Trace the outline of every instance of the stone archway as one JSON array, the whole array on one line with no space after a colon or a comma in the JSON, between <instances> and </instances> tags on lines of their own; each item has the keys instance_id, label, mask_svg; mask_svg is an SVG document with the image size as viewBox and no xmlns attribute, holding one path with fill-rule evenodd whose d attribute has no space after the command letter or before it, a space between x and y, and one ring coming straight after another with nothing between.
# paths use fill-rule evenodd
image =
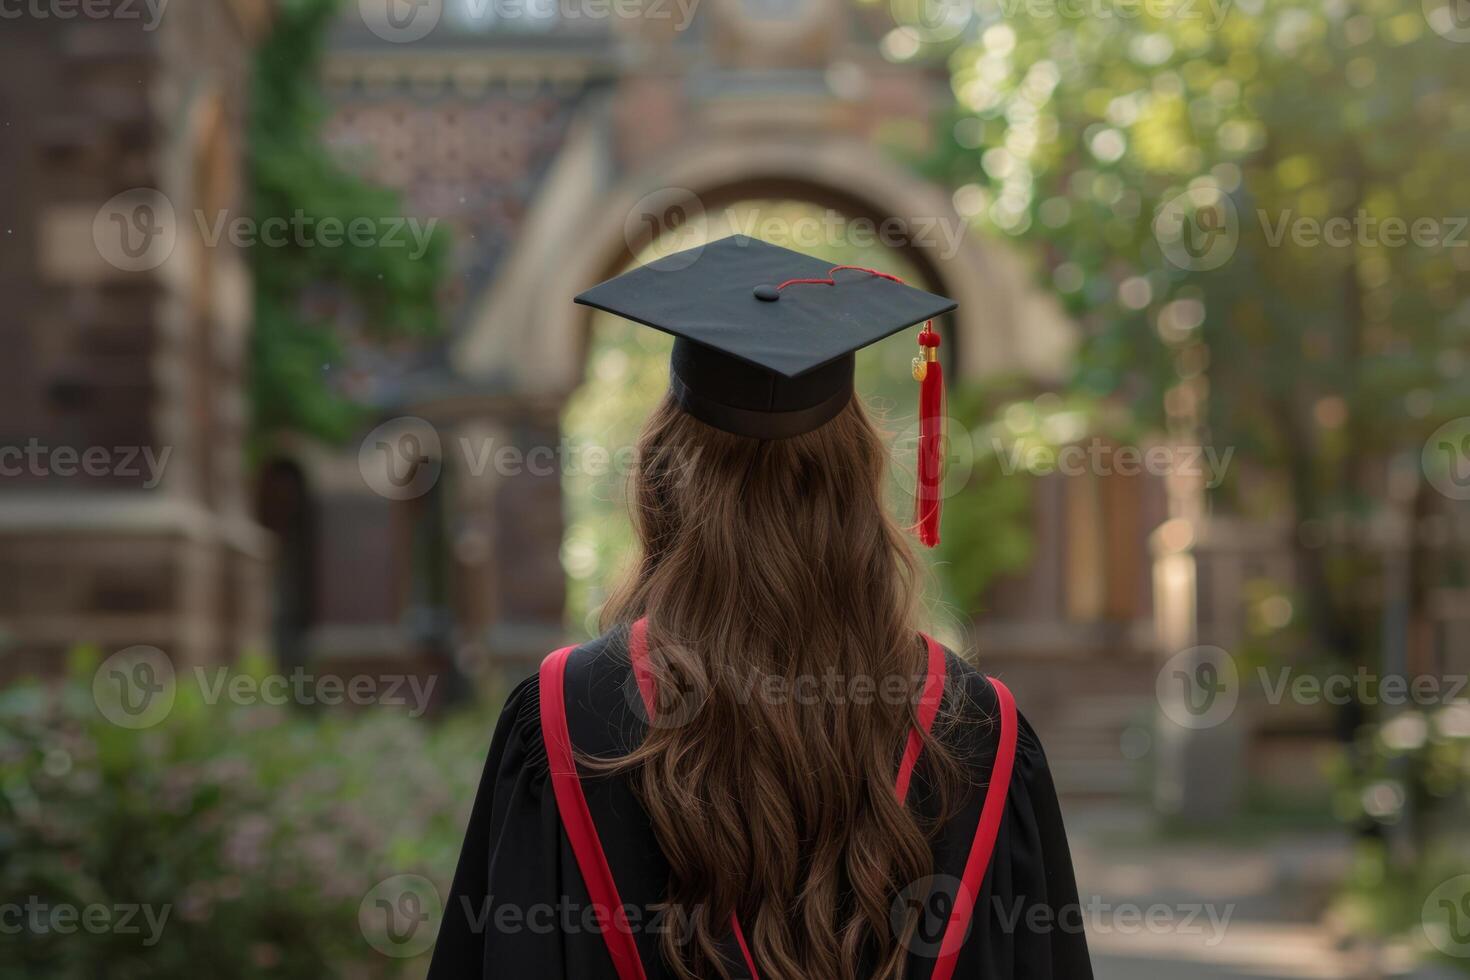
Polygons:
<instances>
[{"instance_id":1,"label":"stone archway","mask_svg":"<svg viewBox=\"0 0 1470 980\"><path fill-rule=\"evenodd\" d=\"M739 133L701 142L659 170L614 181L598 168L603 161L598 135L590 124L574 134L531 215L506 272L480 304L452 354L456 369L471 378L492 378L528 395L563 397L579 384L590 312L571 303L576 291L620 270L659 233L660 209L682 199L709 213L745 197L782 197L807 201L899 229L900 247L933 287L961 304L954 317L959 377L978 379L1001 372L1053 380L1067 367L1074 344L1073 330L1058 306L1030 286L1027 272L1008 250L961 232L965 225L939 188L894 164L875 145L847 137L751 139Z\"/></svg>"},{"instance_id":2,"label":"stone archway","mask_svg":"<svg viewBox=\"0 0 1470 980\"><path fill-rule=\"evenodd\" d=\"M620 175L610 154L604 118L592 111L573 128L527 217L514 249L449 352L451 366L469 384L492 393L473 414L527 451L561 435L561 410L583 379L592 312L571 302L576 292L621 270L668 228L660 224L661 208L683 201L712 214L743 200L797 200L896 229L897 246L931 289L956 298L961 307L948 325L959 378L978 379L1001 374L1049 381L1058 378L1070 362L1073 332L1062 311L1030 286L1028 274L1004 247L959 232L966 227L941 189L893 162L874 144L840 132L799 132L777 118L752 128L716 127L653 170ZM497 545L472 579L494 613L487 617L486 646L497 662L530 663L560 627L515 597L532 586L539 594L565 596L560 553L565 517L559 480L521 472L511 475L488 473L465 481L462 506L480 513L503 514L499 501L515 498L517 518L510 526L497 519L488 535Z\"/></svg>"}]
</instances>

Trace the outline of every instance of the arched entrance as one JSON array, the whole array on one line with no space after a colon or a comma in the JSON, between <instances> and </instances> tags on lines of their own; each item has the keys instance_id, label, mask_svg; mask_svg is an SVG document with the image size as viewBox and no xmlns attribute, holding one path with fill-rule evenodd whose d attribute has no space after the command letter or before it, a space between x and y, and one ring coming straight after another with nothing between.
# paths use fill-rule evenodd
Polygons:
<instances>
[{"instance_id":1,"label":"arched entrance","mask_svg":"<svg viewBox=\"0 0 1470 980\"><path fill-rule=\"evenodd\" d=\"M622 575L633 548L624 492L642 422L666 391L670 337L608 314L591 310L583 340L585 370L582 384L571 394L561 418L562 438L567 448L562 480L566 525L561 558L568 578L567 609L570 628L588 635L597 634L596 614L612 582ZM879 267L919 286L935 288L925 272L911 261L912 252L895 239L890 247L881 240L881 220L839 211L837 197L821 203L799 196L806 189L789 185L754 183L746 185L763 196L739 197L737 188L696 221L669 222L664 236L650 241L630 266L685 248L694 248L734 233L748 234L838 263ZM916 403L909 362L912 351L898 336L858 353L859 386L864 402L891 432L910 435ZM898 479L892 489L896 507L903 507L912 485ZM894 445L902 467L912 448L900 436ZM667 206L671 214L682 206L672 198ZM940 351L950 361L955 346Z\"/></svg>"},{"instance_id":2,"label":"arched entrance","mask_svg":"<svg viewBox=\"0 0 1470 980\"><path fill-rule=\"evenodd\" d=\"M1007 251L966 233L967 223L937 187L891 161L876 145L843 136L759 138L740 133L701 141L657 171L621 178L597 170L599 132L575 133L526 222L526 228L499 281L484 298L451 354L458 369L470 377L509 376L520 390L566 397L580 382L590 312L570 302L579 290L622 269L652 243L676 230L687 215L718 216L734 202L761 199L801 200L886 229L895 247L932 288L960 302L953 324L960 374L971 378L1001 373L1057 378L1069 362L1076 336L1061 310L1031 287L1027 273Z\"/></svg>"},{"instance_id":3,"label":"arched entrance","mask_svg":"<svg viewBox=\"0 0 1470 980\"><path fill-rule=\"evenodd\" d=\"M591 125L572 135L528 216L517 246L449 354L457 372L507 394L505 414L494 422L508 433L556 433L563 450L578 450L577 440L615 449L631 440L633 432L583 431L569 441L561 426L569 403L574 426L589 361L596 362L598 338L619 327L597 323L594 312L571 302L577 292L657 250L672 251L739 231L815 254L882 267L959 301L961 309L943 326L954 379L1021 374L1048 380L1062 373L1072 350L1072 329L1059 309L1039 298L1006 250L971 237L944 192L892 161L874 144L833 133L798 136L782 125L752 131L781 134L761 138L737 131L694 142L656 171L624 176L607 171L604 134ZM606 525L626 525L615 503L622 481L583 474L569 476L554 491L546 480L521 503L535 502L536 515L520 514L519 521L571 531L553 538L543 531L533 547L550 553L502 555L493 563L497 594L525 589L527 567L568 571L573 631L583 633L599 597L591 585L612 573L619 542L604 535ZM907 355L886 360L899 368L902 408L913 412ZM485 483L485 494L505 495L532 477L522 474ZM864 230L873 248L853 251L852 229ZM623 414L640 421L651 403L652 395ZM525 635L524 623L501 623L499 635ZM491 642L498 656L534 656ZM603 515L589 514L587 500L607 509ZM806 235L797 221L818 216Z\"/></svg>"},{"instance_id":4,"label":"arched entrance","mask_svg":"<svg viewBox=\"0 0 1470 980\"><path fill-rule=\"evenodd\" d=\"M318 524L316 509L304 474L295 461L276 458L262 466L256 480L255 514L261 525L273 535L276 544L271 593L271 644L284 670L305 665L309 657L308 638L316 619Z\"/></svg>"}]
</instances>

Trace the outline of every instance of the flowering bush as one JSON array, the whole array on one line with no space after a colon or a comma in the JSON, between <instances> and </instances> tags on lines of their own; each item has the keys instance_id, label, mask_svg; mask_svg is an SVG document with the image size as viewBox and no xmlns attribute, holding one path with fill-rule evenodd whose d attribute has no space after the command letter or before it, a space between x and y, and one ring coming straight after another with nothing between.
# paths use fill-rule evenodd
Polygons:
<instances>
[{"instance_id":1,"label":"flowering bush","mask_svg":"<svg viewBox=\"0 0 1470 980\"><path fill-rule=\"evenodd\" d=\"M434 724L382 711L307 714L295 708L209 704L182 684L168 717L151 728L133 730L108 723L92 698L91 675L96 659L81 654L65 682L27 682L0 692L0 977L127 978L140 977L396 977L423 970L427 940L397 949L371 934L372 894L384 879L419 874L445 896L489 737L489 720L469 713Z\"/></svg>"}]
</instances>

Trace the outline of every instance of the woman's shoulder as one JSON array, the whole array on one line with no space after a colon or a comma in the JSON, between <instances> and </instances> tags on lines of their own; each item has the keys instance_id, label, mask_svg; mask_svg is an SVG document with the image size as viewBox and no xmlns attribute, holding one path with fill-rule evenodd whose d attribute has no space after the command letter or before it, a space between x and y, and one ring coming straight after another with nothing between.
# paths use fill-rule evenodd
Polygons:
<instances>
[{"instance_id":1,"label":"woman's shoulder","mask_svg":"<svg viewBox=\"0 0 1470 980\"><path fill-rule=\"evenodd\" d=\"M565 695L571 700L576 694L598 689L609 680L620 686L629 667L626 650L626 628L616 627L596 638L550 652L543 660L542 667L554 657L565 658L561 673ZM507 697L502 714L512 713L518 716L538 716L540 707L542 670L518 682Z\"/></svg>"},{"instance_id":2,"label":"woman's shoulder","mask_svg":"<svg viewBox=\"0 0 1470 980\"><path fill-rule=\"evenodd\" d=\"M985 757L992 757L1001 740L1003 719L1002 700L1003 680L987 673L966 658L946 648L946 681L944 711L954 735L962 745ZM1025 704L1005 687L1008 698L1015 708L1016 750L1018 757L1033 765L1045 766L1045 759L1040 740L1025 716Z\"/></svg>"},{"instance_id":3,"label":"woman's shoulder","mask_svg":"<svg viewBox=\"0 0 1470 980\"><path fill-rule=\"evenodd\" d=\"M546 658L562 657L560 695L563 712L574 736L603 734L590 729L623 729L628 716L629 664L627 657L625 630L615 628L594 639L549 653ZM543 672L539 670L517 684L508 695L501 711L499 727L502 734L524 750L526 763L545 766L546 753L542 730Z\"/></svg>"}]
</instances>

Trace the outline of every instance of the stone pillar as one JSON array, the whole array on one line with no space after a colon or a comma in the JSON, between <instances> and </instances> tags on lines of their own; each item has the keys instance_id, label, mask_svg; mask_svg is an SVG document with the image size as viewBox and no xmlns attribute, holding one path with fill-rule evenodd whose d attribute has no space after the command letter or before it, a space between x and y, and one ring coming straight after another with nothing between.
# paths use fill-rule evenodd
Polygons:
<instances>
[{"instance_id":1,"label":"stone pillar","mask_svg":"<svg viewBox=\"0 0 1470 980\"><path fill-rule=\"evenodd\" d=\"M0 675L54 669L67 646L90 642L106 652L138 643L157 645L181 663L224 658L264 643L263 571L270 543L249 517L242 469L245 413L242 391L250 290L244 257L226 243L204 243L193 216L207 210L238 211L241 198L240 156L251 45L267 5L239 0L230 4L173 4L154 15L142 5L124 5L65 18L29 11L5 23L6 58L0 61L0 85L28 93L8 118L0 157L13 191L0 206L0 285L6 298L3 329L7 355L0 374L0 447L9 463L0 477L0 579L21 586L0 590Z\"/></svg>"}]
</instances>

